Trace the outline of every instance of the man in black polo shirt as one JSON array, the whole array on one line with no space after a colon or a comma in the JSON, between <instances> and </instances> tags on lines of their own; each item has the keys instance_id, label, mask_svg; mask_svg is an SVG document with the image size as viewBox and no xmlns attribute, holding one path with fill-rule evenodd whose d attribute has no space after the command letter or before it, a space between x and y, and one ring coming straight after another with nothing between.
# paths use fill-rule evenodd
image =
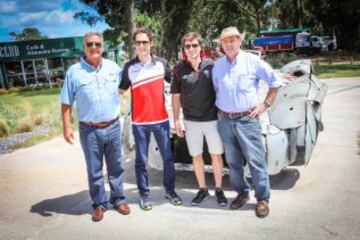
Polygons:
<instances>
[{"instance_id":1,"label":"man in black polo shirt","mask_svg":"<svg viewBox=\"0 0 360 240\"><path fill-rule=\"evenodd\" d=\"M222 182L223 161L221 155L224 151L220 136L219 136L216 123L217 119L217 110L215 106L215 92L213 87L211 75L213 64L211 59L202 58L200 53L202 40L201 35L195 32L190 32L183 36L182 40L182 44L186 59L173 68L173 78L171 83L172 105L176 132L179 137L184 137L179 118L180 107L182 107L184 116L185 134L190 155L192 156L195 173L200 189L195 197L192 201L192 205L197 206L210 196L206 184L204 170L204 163L202 155L203 151L203 139L205 137L211 157L216 187L215 194L218 204L222 206L227 206L227 200L221 188Z\"/></svg>"}]
</instances>

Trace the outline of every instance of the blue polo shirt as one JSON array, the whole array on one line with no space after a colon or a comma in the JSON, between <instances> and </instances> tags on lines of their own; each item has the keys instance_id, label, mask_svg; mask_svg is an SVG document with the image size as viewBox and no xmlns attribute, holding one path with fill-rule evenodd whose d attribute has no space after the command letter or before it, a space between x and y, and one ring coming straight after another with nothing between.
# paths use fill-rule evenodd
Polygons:
<instances>
[{"instance_id":1,"label":"blue polo shirt","mask_svg":"<svg viewBox=\"0 0 360 240\"><path fill-rule=\"evenodd\" d=\"M76 110L79 121L90 122L100 122L109 121L119 116L120 112L120 98L118 89L121 79L121 68L114 62L103 58L99 70L87 63L83 58L81 61L73 65L68 69L63 87L61 92L60 99L61 103L73 106L74 101L76 104Z\"/></svg>"},{"instance_id":2,"label":"blue polo shirt","mask_svg":"<svg viewBox=\"0 0 360 240\"><path fill-rule=\"evenodd\" d=\"M240 51L234 60L230 63L226 55L217 60L212 70L213 82L216 94L216 101L215 103L218 109L227 112L244 112L254 107L258 104L258 98L259 80L265 80L270 88L278 88L283 84L270 65L255 55L240 50Z\"/></svg>"}]
</instances>

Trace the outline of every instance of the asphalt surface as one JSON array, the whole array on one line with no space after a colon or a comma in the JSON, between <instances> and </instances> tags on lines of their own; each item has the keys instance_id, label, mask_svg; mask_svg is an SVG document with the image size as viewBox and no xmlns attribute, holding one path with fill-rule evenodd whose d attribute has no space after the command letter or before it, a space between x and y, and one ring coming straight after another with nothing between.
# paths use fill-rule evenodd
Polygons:
<instances>
[{"instance_id":1,"label":"asphalt surface","mask_svg":"<svg viewBox=\"0 0 360 240\"><path fill-rule=\"evenodd\" d=\"M125 185L126 195L132 211L130 215L124 216L111 209L106 212L103 221L96 223L91 222L91 203L89 199L85 165L78 139L73 147L59 137L27 149L23 149L0 156L0 239L165 239L350 239L360 239L360 158L357 140L360 136L360 78L326 79L329 89L323 107L323 119L325 130L320 134L309 165L305 167L294 167L286 169L278 175L271 178L271 191L270 214L266 219L259 219L254 215L255 199L251 191L251 201L241 209L234 211L217 206L211 186L211 197L200 207L192 207L190 203L197 190L197 185L193 172L177 172L177 191L184 201L183 206L173 206L165 200L162 185L162 172L150 170L151 197L154 203L152 211L145 212L139 209L134 171L134 161L130 158L124 160L124 166L127 170ZM229 185L228 177L224 177L225 193L229 200L236 196ZM207 174L207 180L210 187L213 183L211 174Z\"/></svg>"}]
</instances>

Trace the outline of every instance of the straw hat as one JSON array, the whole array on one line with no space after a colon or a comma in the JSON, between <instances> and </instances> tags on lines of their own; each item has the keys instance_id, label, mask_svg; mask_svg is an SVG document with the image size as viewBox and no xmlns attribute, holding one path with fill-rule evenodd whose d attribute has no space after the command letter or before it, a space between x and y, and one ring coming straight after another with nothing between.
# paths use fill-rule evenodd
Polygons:
<instances>
[{"instance_id":1,"label":"straw hat","mask_svg":"<svg viewBox=\"0 0 360 240\"><path fill-rule=\"evenodd\" d=\"M240 40L243 41L245 37L245 31L242 33L240 33L236 27L229 27L224 29L223 29L221 33L220 38L217 40L221 40L228 37L240 37Z\"/></svg>"}]
</instances>

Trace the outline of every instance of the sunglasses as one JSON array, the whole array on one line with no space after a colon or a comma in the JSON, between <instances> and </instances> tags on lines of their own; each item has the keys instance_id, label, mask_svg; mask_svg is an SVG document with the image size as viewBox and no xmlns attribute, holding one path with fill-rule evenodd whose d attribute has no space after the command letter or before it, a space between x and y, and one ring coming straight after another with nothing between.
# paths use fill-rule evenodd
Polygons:
<instances>
[{"instance_id":1,"label":"sunglasses","mask_svg":"<svg viewBox=\"0 0 360 240\"><path fill-rule=\"evenodd\" d=\"M86 45L89 49L90 48L94 46L97 48L98 48L102 47L102 43L100 42L87 42Z\"/></svg>"},{"instance_id":2,"label":"sunglasses","mask_svg":"<svg viewBox=\"0 0 360 240\"><path fill-rule=\"evenodd\" d=\"M151 42L147 41L135 41L135 45L138 46L142 45L145 46L149 44Z\"/></svg>"},{"instance_id":3,"label":"sunglasses","mask_svg":"<svg viewBox=\"0 0 360 240\"><path fill-rule=\"evenodd\" d=\"M184 48L187 50L188 50L192 47L194 49L199 47L199 44L187 44L183 46L185 47Z\"/></svg>"}]
</instances>

